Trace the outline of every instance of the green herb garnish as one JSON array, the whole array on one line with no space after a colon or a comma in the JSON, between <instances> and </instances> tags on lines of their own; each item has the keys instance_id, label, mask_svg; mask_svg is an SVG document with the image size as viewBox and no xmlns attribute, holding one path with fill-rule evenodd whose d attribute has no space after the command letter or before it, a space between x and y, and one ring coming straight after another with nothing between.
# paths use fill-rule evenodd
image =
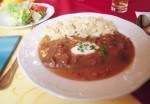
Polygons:
<instances>
[{"instance_id":1,"label":"green herb garnish","mask_svg":"<svg viewBox=\"0 0 150 104\"><path fill-rule=\"evenodd\" d=\"M96 46L92 45L90 47L91 50L95 49L95 47Z\"/></svg>"},{"instance_id":2,"label":"green herb garnish","mask_svg":"<svg viewBox=\"0 0 150 104\"><path fill-rule=\"evenodd\" d=\"M116 40L112 40L111 43L112 45L117 46L117 41Z\"/></svg>"},{"instance_id":3,"label":"green herb garnish","mask_svg":"<svg viewBox=\"0 0 150 104\"><path fill-rule=\"evenodd\" d=\"M101 52L100 56L103 60L105 58L108 51L107 48L106 48L103 46L102 45L99 49Z\"/></svg>"},{"instance_id":4,"label":"green herb garnish","mask_svg":"<svg viewBox=\"0 0 150 104\"><path fill-rule=\"evenodd\" d=\"M79 43L78 45L78 49L76 50L79 50L81 52L85 52L87 50L98 50L100 48L93 43L87 42L84 43Z\"/></svg>"}]
</instances>

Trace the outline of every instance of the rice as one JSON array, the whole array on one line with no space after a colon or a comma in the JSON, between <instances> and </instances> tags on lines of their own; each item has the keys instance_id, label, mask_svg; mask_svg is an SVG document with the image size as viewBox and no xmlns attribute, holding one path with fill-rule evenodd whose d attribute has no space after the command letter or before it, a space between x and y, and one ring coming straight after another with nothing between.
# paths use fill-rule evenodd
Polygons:
<instances>
[{"instance_id":1,"label":"rice","mask_svg":"<svg viewBox=\"0 0 150 104\"><path fill-rule=\"evenodd\" d=\"M66 20L62 22L58 22L53 25L49 26L48 25L46 31L46 35L48 35L49 36L51 40L56 40L66 38L64 37L71 38L73 36L82 37L80 38L94 37L98 37L102 35L111 34L113 34L117 29L115 25L114 25L112 21L105 20L101 17L94 17L90 16L92 17L74 17L69 20Z\"/></svg>"}]
</instances>

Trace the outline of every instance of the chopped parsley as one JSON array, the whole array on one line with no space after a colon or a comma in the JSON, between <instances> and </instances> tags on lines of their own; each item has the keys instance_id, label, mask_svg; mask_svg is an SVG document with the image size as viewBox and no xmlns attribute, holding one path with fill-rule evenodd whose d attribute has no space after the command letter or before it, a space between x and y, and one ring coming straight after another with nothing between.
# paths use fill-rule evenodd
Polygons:
<instances>
[{"instance_id":1,"label":"chopped parsley","mask_svg":"<svg viewBox=\"0 0 150 104\"><path fill-rule=\"evenodd\" d=\"M103 60L105 58L108 51L107 48L106 48L102 45L99 49L101 52L100 56Z\"/></svg>"},{"instance_id":2,"label":"chopped parsley","mask_svg":"<svg viewBox=\"0 0 150 104\"><path fill-rule=\"evenodd\" d=\"M117 41L116 40L112 40L111 43L112 45L117 46Z\"/></svg>"},{"instance_id":3,"label":"chopped parsley","mask_svg":"<svg viewBox=\"0 0 150 104\"><path fill-rule=\"evenodd\" d=\"M77 50L81 51L79 52L84 52L86 50L96 50L100 48L93 43L87 42L85 42L83 43L78 44L78 49Z\"/></svg>"}]
</instances>

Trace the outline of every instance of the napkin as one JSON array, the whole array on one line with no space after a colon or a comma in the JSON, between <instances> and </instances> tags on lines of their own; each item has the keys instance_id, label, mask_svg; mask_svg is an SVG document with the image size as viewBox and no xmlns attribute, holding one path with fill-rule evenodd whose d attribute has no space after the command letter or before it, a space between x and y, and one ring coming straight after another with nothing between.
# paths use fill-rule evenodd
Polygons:
<instances>
[{"instance_id":1,"label":"napkin","mask_svg":"<svg viewBox=\"0 0 150 104\"><path fill-rule=\"evenodd\" d=\"M12 54L17 46L17 45L21 38L21 36L17 35L13 36L0 36L0 74L2 72L10 58Z\"/></svg>"},{"instance_id":2,"label":"napkin","mask_svg":"<svg viewBox=\"0 0 150 104\"><path fill-rule=\"evenodd\" d=\"M146 15L149 19L150 17L150 12L141 12L137 11L135 12L137 19L139 15Z\"/></svg>"}]
</instances>

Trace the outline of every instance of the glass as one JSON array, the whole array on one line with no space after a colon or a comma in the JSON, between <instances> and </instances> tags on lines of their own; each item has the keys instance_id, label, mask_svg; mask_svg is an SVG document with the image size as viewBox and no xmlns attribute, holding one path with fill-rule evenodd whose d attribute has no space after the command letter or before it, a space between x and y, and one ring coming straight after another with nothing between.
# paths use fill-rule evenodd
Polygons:
<instances>
[{"instance_id":1,"label":"glass","mask_svg":"<svg viewBox=\"0 0 150 104\"><path fill-rule=\"evenodd\" d=\"M111 10L116 12L123 13L127 11L128 7L128 1L130 0L112 0Z\"/></svg>"}]
</instances>

